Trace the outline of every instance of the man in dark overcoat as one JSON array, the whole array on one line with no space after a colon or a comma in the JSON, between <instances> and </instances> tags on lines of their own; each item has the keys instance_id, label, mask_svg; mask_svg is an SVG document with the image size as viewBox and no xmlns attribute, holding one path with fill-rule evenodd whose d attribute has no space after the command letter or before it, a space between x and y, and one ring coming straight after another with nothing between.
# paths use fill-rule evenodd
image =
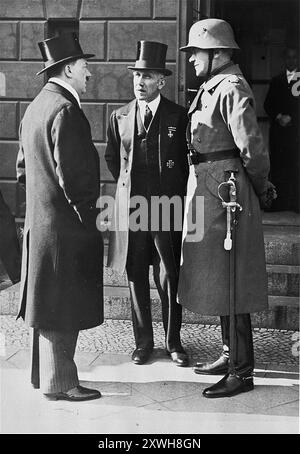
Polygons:
<instances>
[{"instance_id":1,"label":"man in dark overcoat","mask_svg":"<svg viewBox=\"0 0 300 454\"><path fill-rule=\"evenodd\" d=\"M18 181L26 185L26 212L23 247L21 290L21 300L19 314L33 330L32 370L32 382L34 387L40 388L49 399L63 399L73 401L93 399L101 396L99 391L85 388L79 385L76 365L73 359L79 330L95 327L103 322L102 270L103 250L102 236L96 227L96 202L99 196L100 183L99 157L92 141L90 125L80 106L80 97L86 90L86 84L91 76L87 66L87 59L93 55L83 53L76 34L69 33L38 43L46 66L38 74L46 72L49 77L48 82L26 110L20 129L20 147L17 164Z\"/></svg>"},{"instance_id":2,"label":"man in dark overcoat","mask_svg":"<svg viewBox=\"0 0 300 454\"><path fill-rule=\"evenodd\" d=\"M126 268L129 284L132 306L132 318L136 347L131 357L135 364L145 364L148 360L154 347L151 308L149 274L149 265L153 263L153 274L162 304L162 315L165 334L165 348L177 366L187 366L188 358L181 344L180 335L182 309L176 300L182 233L183 199L185 195L188 172L187 157L187 150L184 136L187 122L187 117L185 109L161 96L160 92L165 84L165 76L171 75L171 71L165 68L167 45L160 43L139 40L136 65L128 68L133 71L134 92L136 99L111 114L108 131L108 142L105 156L108 167L117 182L117 187L108 256L108 266L122 273ZM182 206L170 216L165 209L160 217L157 228L153 227L154 215L151 211L151 202L165 195L168 202L174 195ZM141 197L148 207L141 217L144 228L131 228L129 219L135 210L130 204L134 197ZM170 225L165 228L161 225L163 215L165 221L170 219Z\"/></svg>"},{"instance_id":3,"label":"man in dark overcoat","mask_svg":"<svg viewBox=\"0 0 300 454\"><path fill-rule=\"evenodd\" d=\"M17 234L14 216L13 216L0 191L0 259L2 262L6 272L12 282L16 283L20 281L21 269L21 255L19 242Z\"/></svg>"},{"instance_id":4,"label":"man in dark overcoat","mask_svg":"<svg viewBox=\"0 0 300 454\"><path fill-rule=\"evenodd\" d=\"M292 47L285 50L285 70L271 80L270 86L265 100L264 107L270 119L269 143L270 151L270 179L277 189L278 197L272 205L272 211L278 211L289 210L299 212L300 208L299 198L300 194L299 178L300 168L299 132L300 120L299 114L300 100L299 93L294 92L293 88L299 79L297 76L299 69L298 50Z\"/></svg>"},{"instance_id":5,"label":"man in dark overcoat","mask_svg":"<svg viewBox=\"0 0 300 454\"><path fill-rule=\"evenodd\" d=\"M178 300L187 309L206 315L221 315L222 338L224 347L222 356L213 363L198 363L194 370L200 374L227 374L220 382L204 391L204 397L218 397L229 396L254 389L252 374L254 366L253 346L250 313L267 309L267 282L263 234L259 199L265 202L272 188L267 178L269 170L269 157L260 133L255 115L253 95L238 66L231 61L232 50L238 48L231 27L227 22L217 19L208 19L196 22L190 30L188 45L180 49L192 53L189 61L194 64L196 75L205 78L189 110L190 123L188 131L191 153L190 175L188 185L188 215L195 212L197 199L203 199L202 237L195 240L189 225L184 240L178 292ZM235 272L235 319L236 353L233 358L236 374L228 374L229 358L229 296L230 292L229 253L224 248L224 239L226 235L226 214L218 194L218 185L228 179L229 175L226 170L236 170L237 200L243 210L237 214L235 259L236 263Z\"/></svg>"}]
</instances>

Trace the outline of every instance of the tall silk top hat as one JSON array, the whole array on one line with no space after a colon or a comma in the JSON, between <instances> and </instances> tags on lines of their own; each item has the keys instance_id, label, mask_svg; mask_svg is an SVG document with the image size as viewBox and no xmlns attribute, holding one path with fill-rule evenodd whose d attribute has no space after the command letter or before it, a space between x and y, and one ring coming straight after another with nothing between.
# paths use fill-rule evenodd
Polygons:
<instances>
[{"instance_id":1,"label":"tall silk top hat","mask_svg":"<svg viewBox=\"0 0 300 454\"><path fill-rule=\"evenodd\" d=\"M142 40L137 42L137 59L134 67L129 65L128 69L133 70L148 70L157 71L162 73L167 76L172 74L172 71L171 71L165 67L166 61L166 55L168 46L162 43L151 41L146 41Z\"/></svg>"},{"instance_id":2,"label":"tall silk top hat","mask_svg":"<svg viewBox=\"0 0 300 454\"><path fill-rule=\"evenodd\" d=\"M72 32L73 33L65 33L60 35L43 41L38 43L41 52L45 67L40 71L36 74L38 75L60 64L68 61L75 60L81 58L90 58L94 56L94 54L83 53L76 33Z\"/></svg>"}]
</instances>

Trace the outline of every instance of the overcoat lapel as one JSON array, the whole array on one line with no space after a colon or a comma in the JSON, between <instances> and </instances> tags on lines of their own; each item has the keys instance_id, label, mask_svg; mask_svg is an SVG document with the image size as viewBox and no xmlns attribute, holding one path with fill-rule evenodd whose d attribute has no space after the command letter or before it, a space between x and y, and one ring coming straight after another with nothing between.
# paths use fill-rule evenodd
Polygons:
<instances>
[{"instance_id":1,"label":"overcoat lapel","mask_svg":"<svg viewBox=\"0 0 300 454\"><path fill-rule=\"evenodd\" d=\"M128 105L128 111L122 112L119 116L118 120L120 137L122 143L125 151L129 157L131 163L132 163L134 143L135 126L136 106L137 103L135 99Z\"/></svg>"}]
</instances>

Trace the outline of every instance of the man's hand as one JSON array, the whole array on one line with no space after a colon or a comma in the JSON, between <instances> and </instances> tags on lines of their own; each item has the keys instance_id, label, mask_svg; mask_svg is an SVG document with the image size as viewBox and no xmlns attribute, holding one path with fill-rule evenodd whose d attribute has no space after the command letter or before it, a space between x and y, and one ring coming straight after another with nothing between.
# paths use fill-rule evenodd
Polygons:
<instances>
[{"instance_id":1,"label":"man's hand","mask_svg":"<svg viewBox=\"0 0 300 454\"><path fill-rule=\"evenodd\" d=\"M276 119L280 125L280 126L284 127L288 126L291 121L291 116L287 115L284 115L280 113L276 118Z\"/></svg>"},{"instance_id":2,"label":"man's hand","mask_svg":"<svg viewBox=\"0 0 300 454\"><path fill-rule=\"evenodd\" d=\"M260 206L263 210L268 209L270 209L273 201L274 200L277 198L277 195L275 186L269 181L268 180L267 189L259 196Z\"/></svg>"}]
</instances>

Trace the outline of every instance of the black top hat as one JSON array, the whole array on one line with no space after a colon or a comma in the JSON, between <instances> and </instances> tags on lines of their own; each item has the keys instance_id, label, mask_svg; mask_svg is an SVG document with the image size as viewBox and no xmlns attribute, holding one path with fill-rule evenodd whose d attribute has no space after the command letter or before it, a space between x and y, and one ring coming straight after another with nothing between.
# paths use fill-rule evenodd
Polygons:
<instances>
[{"instance_id":1,"label":"black top hat","mask_svg":"<svg viewBox=\"0 0 300 454\"><path fill-rule=\"evenodd\" d=\"M137 42L137 59L134 67L130 66L129 65L128 69L135 70L153 70L161 72L167 76L173 74L170 70L165 68L165 63L167 50L168 46L162 43L150 41L146 41L142 40Z\"/></svg>"},{"instance_id":2,"label":"black top hat","mask_svg":"<svg viewBox=\"0 0 300 454\"><path fill-rule=\"evenodd\" d=\"M81 58L90 58L94 56L94 54L85 54L82 50L76 33L72 32L73 33L65 33L38 43L42 56L45 66L42 70L37 73L38 75L59 64L64 62Z\"/></svg>"}]
</instances>

